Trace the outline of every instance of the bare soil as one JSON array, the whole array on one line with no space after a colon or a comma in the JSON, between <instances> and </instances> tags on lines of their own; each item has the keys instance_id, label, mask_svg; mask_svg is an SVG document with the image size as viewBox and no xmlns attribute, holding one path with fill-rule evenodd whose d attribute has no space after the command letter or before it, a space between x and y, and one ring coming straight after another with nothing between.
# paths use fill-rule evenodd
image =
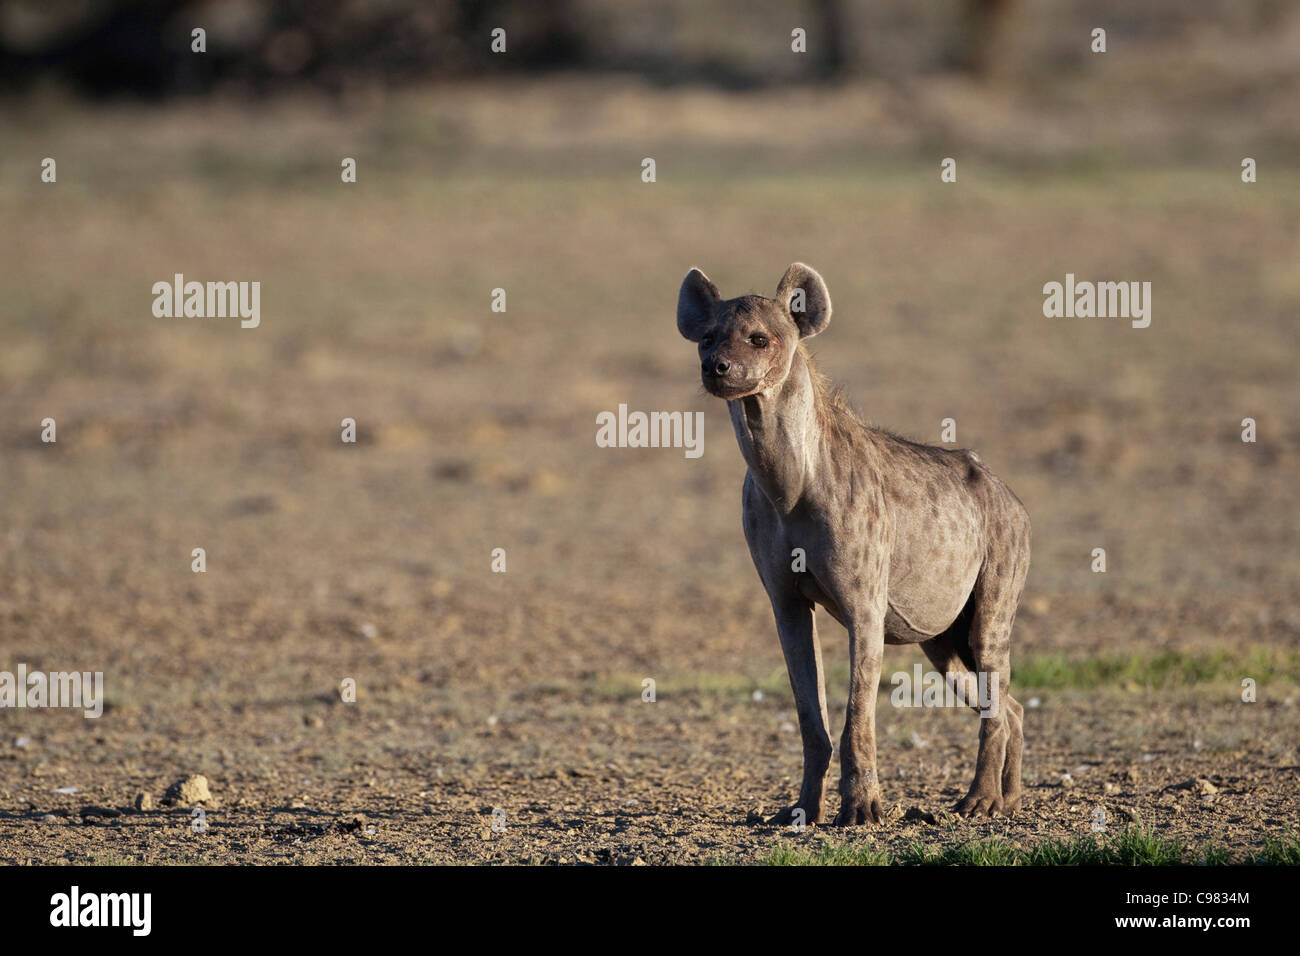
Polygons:
<instances>
[{"instance_id":1,"label":"bare soil","mask_svg":"<svg viewBox=\"0 0 1300 956\"><path fill-rule=\"evenodd\" d=\"M1190 843L1216 842L1243 856L1299 820L1297 675L1271 675L1244 704L1240 676L1039 688L1016 683L1015 662L1058 651L1077 661L1100 655L1294 653L1300 646L1296 487L1300 450L1295 318L1300 301L1300 178L1279 172L1246 187L1237 175L1243 147L1214 134L1190 163L1181 134L1098 160L1082 131L1070 166L1029 146L1019 165L971 136L982 100L944 111L945 86L919 91L918 109L980 157L944 186L926 134L872 149L870 127L832 150L747 143L748 125L713 143L682 110L745 115L746 101L638 91L634 108L651 119L601 140L591 114L620 116L617 98L586 106L561 83L575 134L529 124L531 98L488 91L496 122L518 121L522 146L465 126L463 99L409 100L342 117L318 106L65 109L17 116L3 164L0 292L0 668L104 671L108 709L97 721L66 711L0 711L0 862L201 863L683 863L763 861L776 846L856 839L896 848L1000 833L1018 844L1091 833L1098 806L1111 829L1138 822ZM794 796L801 766L793 709L770 613L739 529L742 465L721 404L700 391L693 350L674 330L676 285L699 264L729 294L770 293L790 260L809 261L828 279L836 315L813 352L868 419L935 442L943 419L1022 497L1034 521L1034 561L1013 644L1013 693L1027 702L1024 809L1008 822L946 817L973 774L978 722L968 711L893 708L881 691L879 766L892 819L884 828L780 830L755 822ZM1065 276L1153 281L1153 324L1044 318L1041 286ZM153 317L151 285L178 272L199 280L261 280L263 323ZM618 408L705 411L705 453L596 447L596 414ZM197 772L211 784L201 833L186 806L135 811L135 799ZM837 726L843 721L845 633L819 617ZM983 107L1034 130L1034 108L992 94ZM889 648L886 674L923 660L914 648ZM59 183L38 183L42 155L58 157ZM338 182L343 155L359 157L358 184ZM658 183L640 182L642 157L658 157ZM359 443L340 442L342 418L357 419ZM39 441L43 418L57 419L57 444ZM1258 443L1240 441L1242 418L1257 420ZM507 289L507 312L490 311L492 289ZM206 548L207 572L191 572L193 548ZM1107 573L1090 570L1095 547L1107 549ZM506 549L507 572L492 573L492 549Z\"/></svg>"}]
</instances>

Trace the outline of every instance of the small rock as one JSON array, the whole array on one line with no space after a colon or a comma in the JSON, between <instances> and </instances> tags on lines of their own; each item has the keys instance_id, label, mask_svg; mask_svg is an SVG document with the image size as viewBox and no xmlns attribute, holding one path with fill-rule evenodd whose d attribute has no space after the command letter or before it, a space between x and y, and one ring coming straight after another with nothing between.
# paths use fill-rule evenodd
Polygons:
<instances>
[{"instance_id":1,"label":"small rock","mask_svg":"<svg viewBox=\"0 0 1300 956\"><path fill-rule=\"evenodd\" d=\"M114 818L122 816L121 811L113 808L101 806L88 806L80 808L80 814L82 818Z\"/></svg>"},{"instance_id":2,"label":"small rock","mask_svg":"<svg viewBox=\"0 0 1300 956\"><path fill-rule=\"evenodd\" d=\"M168 789L163 799L163 803L189 805L208 801L212 799L207 778L202 775L194 774L176 781Z\"/></svg>"},{"instance_id":3,"label":"small rock","mask_svg":"<svg viewBox=\"0 0 1300 956\"><path fill-rule=\"evenodd\" d=\"M752 700L756 702L761 702L764 698L764 692L760 689L755 689L752 694Z\"/></svg>"},{"instance_id":4,"label":"small rock","mask_svg":"<svg viewBox=\"0 0 1300 956\"><path fill-rule=\"evenodd\" d=\"M1117 793L1120 789L1118 785L1110 781L1106 781L1103 786L1104 793L1109 794Z\"/></svg>"},{"instance_id":5,"label":"small rock","mask_svg":"<svg viewBox=\"0 0 1300 956\"><path fill-rule=\"evenodd\" d=\"M1061 775L1059 783L1062 788L1072 788L1075 783L1074 779L1071 774L1067 772Z\"/></svg>"},{"instance_id":6,"label":"small rock","mask_svg":"<svg viewBox=\"0 0 1300 956\"><path fill-rule=\"evenodd\" d=\"M154 808L154 802L151 794L144 792L138 792L134 799L134 806L137 811L143 812L152 811Z\"/></svg>"},{"instance_id":7,"label":"small rock","mask_svg":"<svg viewBox=\"0 0 1300 956\"><path fill-rule=\"evenodd\" d=\"M928 746L928 741L921 737L917 732L913 731L911 737L911 743L914 748L923 748Z\"/></svg>"},{"instance_id":8,"label":"small rock","mask_svg":"<svg viewBox=\"0 0 1300 956\"><path fill-rule=\"evenodd\" d=\"M902 817L903 822L919 821L931 825L937 825L937 819L932 813L924 811L917 807L913 806L908 809Z\"/></svg>"},{"instance_id":9,"label":"small rock","mask_svg":"<svg viewBox=\"0 0 1300 956\"><path fill-rule=\"evenodd\" d=\"M61 818L53 814L46 814L41 817L41 821L45 823L53 823L58 822Z\"/></svg>"},{"instance_id":10,"label":"small rock","mask_svg":"<svg viewBox=\"0 0 1300 956\"><path fill-rule=\"evenodd\" d=\"M1041 699L1035 696L1030 698L1024 705L1030 709L1038 709L1041 705Z\"/></svg>"},{"instance_id":11,"label":"small rock","mask_svg":"<svg viewBox=\"0 0 1300 956\"><path fill-rule=\"evenodd\" d=\"M369 622L361 623L359 630L362 636L369 640L375 640L378 636L378 631L375 625Z\"/></svg>"},{"instance_id":12,"label":"small rock","mask_svg":"<svg viewBox=\"0 0 1300 956\"><path fill-rule=\"evenodd\" d=\"M1190 778L1177 784L1172 785L1166 789L1192 791L1203 794L1210 794L1217 793L1217 788L1205 778Z\"/></svg>"},{"instance_id":13,"label":"small rock","mask_svg":"<svg viewBox=\"0 0 1300 956\"><path fill-rule=\"evenodd\" d=\"M68 786L64 787L56 788L52 792L63 794L74 794L78 792L78 788L74 786Z\"/></svg>"},{"instance_id":14,"label":"small rock","mask_svg":"<svg viewBox=\"0 0 1300 956\"><path fill-rule=\"evenodd\" d=\"M14 746L19 749L27 749L32 744L32 738L29 736L22 736L15 739Z\"/></svg>"}]
</instances>

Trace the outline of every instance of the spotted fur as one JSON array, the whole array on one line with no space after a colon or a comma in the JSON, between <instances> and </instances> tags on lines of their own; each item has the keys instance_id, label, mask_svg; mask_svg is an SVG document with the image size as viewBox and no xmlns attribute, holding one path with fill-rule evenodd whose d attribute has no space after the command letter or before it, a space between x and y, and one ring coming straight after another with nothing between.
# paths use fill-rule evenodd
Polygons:
<instances>
[{"instance_id":1,"label":"spotted fur","mask_svg":"<svg viewBox=\"0 0 1300 956\"><path fill-rule=\"evenodd\" d=\"M742 523L756 568L770 598L798 711L805 763L798 801L772 818L774 823L823 821L824 780L832 755L820 645L815 626L814 605L820 604L850 632L850 694L841 744L840 806L835 824L852 825L884 819L876 762L875 699L887 644L917 643L940 673L998 675L998 708L981 721L974 782L955 809L964 815L1009 813L1020 804L1023 709L1010 695L1010 633L1030 562L1030 522L1022 503L973 453L912 442L861 421L815 369L802 342L826 328L831 316L831 300L821 276L800 262L789 267L772 299L751 295L723 301L715 285L697 268L688 272L679 292L677 319L680 334L698 344L704 386L726 402L747 471L743 489ZM807 569L796 572L795 549L803 549Z\"/></svg>"}]
</instances>

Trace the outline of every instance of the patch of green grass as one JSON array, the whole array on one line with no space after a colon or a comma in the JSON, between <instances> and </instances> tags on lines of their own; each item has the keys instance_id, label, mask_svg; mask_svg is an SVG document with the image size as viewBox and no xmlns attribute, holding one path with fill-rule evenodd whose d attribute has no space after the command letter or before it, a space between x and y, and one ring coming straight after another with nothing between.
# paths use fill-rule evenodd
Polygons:
<instances>
[{"instance_id":1,"label":"patch of green grass","mask_svg":"<svg viewBox=\"0 0 1300 956\"><path fill-rule=\"evenodd\" d=\"M1013 657L1012 677L1017 688L1041 690L1088 689L1107 686L1158 689L1229 681L1238 689L1243 678L1250 677L1258 683L1280 681L1294 683L1300 671L1300 653L1277 648L1258 648L1245 652L1225 647L1196 652L1169 649L1155 654L1073 656L1058 652L1039 653ZM701 671L658 680L655 694L721 697L752 694L756 689L771 697L791 697L785 668L776 668L762 677L732 672ZM613 674L583 682L553 681L534 686L534 691L599 700L640 699L643 675ZM825 667L828 687L847 687L848 665L832 664ZM903 665L882 672L881 690L893 691L892 674L897 670L911 670Z\"/></svg>"},{"instance_id":2,"label":"patch of green grass","mask_svg":"<svg viewBox=\"0 0 1300 956\"><path fill-rule=\"evenodd\" d=\"M1279 838L1271 836L1265 838L1263 850L1261 854L1252 857L1251 862L1259 864L1294 866L1300 865L1300 831L1296 831Z\"/></svg>"},{"instance_id":3,"label":"patch of green grass","mask_svg":"<svg viewBox=\"0 0 1300 956\"><path fill-rule=\"evenodd\" d=\"M1227 850L1208 843L1195 853L1181 840L1164 838L1142 827L1130 827L1099 839L1091 836L1048 840L1025 850L1000 837L967 840L946 846L926 845L916 840L899 853L864 843L827 844L811 850L782 847L775 850L763 861L769 865L824 866L885 865L914 866L1114 866L1227 865L1233 861ZM1265 854L1269 863L1295 862L1300 855L1300 839L1290 838L1289 842L1266 841Z\"/></svg>"},{"instance_id":4,"label":"patch of green grass","mask_svg":"<svg viewBox=\"0 0 1300 956\"><path fill-rule=\"evenodd\" d=\"M1100 655L1076 657L1060 653L1031 654L1013 660L1013 680L1018 686L1042 689L1091 688L1106 685L1115 686L1134 685L1145 688L1183 686L1229 680L1238 683L1247 676L1260 682L1278 679L1293 681L1300 668L1300 653L1273 648L1258 648L1245 653L1233 649L1217 648L1200 653L1169 649L1153 655Z\"/></svg>"},{"instance_id":5,"label":"patch of green grass","mask_svg":"<svg viewBox=\"0 0 1300 956\"><path fill-rule=\"evenodd\" d=\"M202 859L191 854L178 853L159 859L154 859L147 862L142 858L137 858L113 851L101 851L88 855L87 864L102 867L156 865L167 866L192 866L209 865L208 861Z\"/></svg>"},{"instance_id":6,"label":"patch of green grass","mask_svg":"<svg viewBox=\"0 0 1300 956\"><path fill-rule=\"evenodd\" d=\"M1093 837L1081 837L1067 840L1051 839L1031 847L1025 854L1024 865L1035 866L1071 866L1100 865L1103 860L1103 850Z\"/></svg>"},{"instance_id":7,"label":"patch of green grass","mask_svg":"<svg viewBox=\"0 0 1300 956\"><path fill-rule=\"evenodd\" d=\"M116 852L100 852L90 855L89 861L90 865L103 867L114 866L132 866L139 865L139 861Z\"/></svg>"},{"instance_id":8,"label":"patch of green grass","mask_svg":"<svg viewBox=\"0 0 1300 956\"><path fill-rule=\"evenodd\" d=\"M1189 849L1186 843L1161 837L1143 827L1129 827L1103 841L1098 848L1096 865L1157 866L1179 865L1189 861Z\"/></svg>"},{"instance_id":9,"label":"patch of green grass","mask_svg":"<svg viewBox=\"0 0 1300 956\"><path fill-rule=\"evenodd\" d=\"M1206 844L1201 850L1199 864L1205 866L1218 866L1231 865L1233 862L1230 851L1225 848L1212 844Z\"/></svg>"},{"instance_id":10,"label":"patch of green grass","mask_svg":"<svg viewBox=\"0 0 1300 956\"><path fill-rule=\"evenodd\" d=\"M824 846L814 851L785 847L778 847L765 862L771 865L784 866L886 866L895 863L892 855L888 850L864 844L844 843Z\"/></svg>"},{"instance_id":11,"label":"patch of green grass","mask_svg":"<svg viewBox=\"0 0 1300 956\"><path fill-rule=\"evenodd\" d=\"M917 841L912 842L896 860L898 865L911 866L1010 866L1023 864L1023 852L1002 838L988 838L979 840L964 841L945 847L926 846Z\"/></svg>"}]
</instances>

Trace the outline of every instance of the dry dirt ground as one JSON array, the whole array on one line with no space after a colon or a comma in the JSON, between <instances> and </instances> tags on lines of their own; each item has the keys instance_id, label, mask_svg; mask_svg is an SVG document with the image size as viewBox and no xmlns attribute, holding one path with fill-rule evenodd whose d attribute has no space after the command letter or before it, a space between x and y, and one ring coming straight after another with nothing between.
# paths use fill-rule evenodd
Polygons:
<instances>
[{"instance_id":1,"label":"dry dirt ground","mask_svg":"<svg viewBox=\"0 0 1300 956\"><path fill-rule=\"evenodd\" d=\"M6 122L0 240L0 668L103 671L108 708L96 721L65 711L0 711L0 862L442 862L631 863L764 861L778 847L861 841L892 848L1001 834L1018 844L1091 833L1095 816L1244 855L1297 826L1300 620L1296 487L1300 450L1295 318L1300 299L1300 178L1285 163L1285 123L1243 147L1233 104L1157 136L1137 121L1142 104L1071 127L1054 108L926 86L905 111L891 90L845 91L805 116L814 129L856 129L827 148L774 135L781 103L681 92L593 93L559 80L550 87L387 101L341 114L328 105L24 108ZM676 285L690 265L701 265L727 293L770 292L796 258L823 272L837 308L813 352L868 419L934 442L943 420L1021 495L1034 520L1034 561L1013 644L1013 693L1027 702L1024 810L1008 822L948 819L973 772L978 723L969 712L879 706L880 768L893 820L881 829L787 831L757 824L796 792L801 757L778 643L739 525L742 465L721 404L700 392L693 348L674 331ZM1066 275L1153 282L1153 324L1044 318L1041 286ZM199 280L261 280L262 326L242 331L233 320L154 318L151 285L178 272ZM596 414L618 408L705 411L705 453L596 447ZM134 812L134 799L196 772L211 783L202 833L185 806ZM834 720L844 719L846 635L821 616ZM886 674L923 660L914 648L888 648ZM1240 183L1240 156L1262 153L1260 183ZM939 158L957 154L959 183L939 183ZM359 158L358 183L339 183L341 157ZM58 184L37 181L45 155L58 158ZM357 444L340 442L342 418L358 421ZM1258 421L1258 443L1240 441L1242 418ZM658 182L640 181L644 156L657 158ZM45 417L57 419L57 444L39 441ZM193 548L206 548L207 572L191 573ZM492 549L506 549L507 573L492 573ZM490 311L494 288L507 289L507 312ZM1258 701L1241 701L1245 677L1257 679ZM1090 570L1097 547L1107 549L1107 573Z\"/></svg>"}]
</instances>

